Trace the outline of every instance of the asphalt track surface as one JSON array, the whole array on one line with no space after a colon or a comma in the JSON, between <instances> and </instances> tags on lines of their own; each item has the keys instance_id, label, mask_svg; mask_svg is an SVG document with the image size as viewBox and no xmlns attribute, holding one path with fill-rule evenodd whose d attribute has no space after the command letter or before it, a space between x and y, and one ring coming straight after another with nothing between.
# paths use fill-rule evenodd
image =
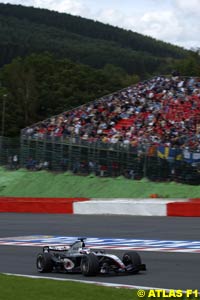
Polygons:
<instances>
[{"instance_id":1,"label":"asphalt track surface","mask_svg":"<svg viewBox=\"0 0 200 300\"><path fill-rule=\"evenodd\" d=\"M79 236L91 237L126 238L172 240L200 240L200 218L153 217L125 216L95 216L36 214L12 214L0 213L0 238L5 237L37 235ZM153 287L171 289L196 289L200 290L200 254L194 253L178 253L146 252L140 252L143 263L146 263L148 270L137 275L121 276L100 276L89 278L88 280L116 283L128 285ZM35 258L37 254L41 249L37 247L4 246L0 245L0 273L12 273L43 276L37 272L35 265ZM44 276L57 277L82 280L87 280L87 278L78 274L68 275L51 273ZM113 251L111 252L121 256L121 251Z\"/></svg>"}]
</instances>

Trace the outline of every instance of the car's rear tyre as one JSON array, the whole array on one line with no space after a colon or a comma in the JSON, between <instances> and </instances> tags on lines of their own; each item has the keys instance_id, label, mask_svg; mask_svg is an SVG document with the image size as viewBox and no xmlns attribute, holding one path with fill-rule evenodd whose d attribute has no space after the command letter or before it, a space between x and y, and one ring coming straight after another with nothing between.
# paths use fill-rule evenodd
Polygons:
<instances>
[{"instance_id":1,"label":"car's rear tyre","mask_svg":"<svg viewBox=\"0 0 200 300\"><path fill-rule=\"evenodd\" d=\"M39 253L37 256L36 264L37 270L41 273L45 273L52 272L53 268L53 263L51 258L51 254L49 253Z\"/></svg>"},{"instance_id":2,"label":"car's rear tyre","mask_svg":"<svg viewBox=\"0 0 200 300\"><path fill-rule=\"evenodd\" d=\"M133 251L129 251L125 253L124 252L122 260L125 266L132 265L133 265L133 269L131 270L130 268L130 272L133 273L138 273L139 271L139 267L137 270L137 266L141 265L141 260L140 256L137 252Z\"/></svg>"},{"instance_id":3,"label":"car's rear tyre","mask_svg":"<svg viewBox=\"0 0 200 300\"><path fill-rule=\"evenodd\" d=\"M84 276L96 276L99 272L99 263L98 259L95 254L91 253L87 255L85 255L83 256L81 262L81 271Z\"/></svg>"}]
</instances>

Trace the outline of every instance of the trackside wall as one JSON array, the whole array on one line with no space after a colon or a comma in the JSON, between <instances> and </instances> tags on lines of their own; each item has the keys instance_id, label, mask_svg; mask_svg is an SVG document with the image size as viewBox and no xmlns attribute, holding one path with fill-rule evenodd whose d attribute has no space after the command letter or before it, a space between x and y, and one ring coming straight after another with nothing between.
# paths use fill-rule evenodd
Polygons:
<instances>
[{"instance_id":1,"label":"trackside wall","mask_svg":"<svg viewBox=\"0 0 200 300\"><path fill-rule=\"evenodd\" d=\"M19 197L0 197L0 212L7 212L28 213L61 213L72 214L73 212L73 203L75 202L88 200L88 198L51 198Z\"/></svg>"},{"instance_id":2,"label":"trackside wall","mask_svg":"<svg viewBox=\"0 0 200 300\"><path fill-rule=\"evenodd\" d=\"M78 198L47 198L25 197L0 197L0 212L23 213L52 213L75 214L97 215L102 214L118 215L149 216L175 216L200 217L200 198L192 199L116 199L100 199Z\"/></svg>"},{"instance_id":3,"label":"trackside wall","mask_svg":"<svg viewBox=\"0 0 200 300\"><path fill-rule=\"evenodd\" d=\"M124 215L155 216L167 216L167 204L171 202L178 201L188 201L184 199L125 199L91 199L90 201L86 201L83 203L78 203L74 202L73 207L74 205L74 214L105 214Z\"/></svg>"}]
</instances>

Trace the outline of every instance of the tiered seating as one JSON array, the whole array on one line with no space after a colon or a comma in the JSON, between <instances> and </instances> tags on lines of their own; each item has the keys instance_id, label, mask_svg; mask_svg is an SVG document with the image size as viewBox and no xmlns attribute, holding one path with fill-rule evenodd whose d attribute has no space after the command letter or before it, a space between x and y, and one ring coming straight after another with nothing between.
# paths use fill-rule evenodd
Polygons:
<instances>
[{"instance_id":1,"label":"tiered seating","mask_svg":"<svg viewBox=\"0 0 200 300\"><path fill-rule=\"evenodd\" d=\"M142 82L100 99L80 107L44 121L39 124L24 129L23 134L27 137L36 139L51 138L59 138L74 137L90 141L100 141L108 143L138 143L147 142L161 144L185 146L192 137L195 139L195 148L200 148L199 140L200 110L200 80L197 78L183 78L175 77L167 78L163 77L156 77L148 81Z\"/></svg>"}]
</instances>

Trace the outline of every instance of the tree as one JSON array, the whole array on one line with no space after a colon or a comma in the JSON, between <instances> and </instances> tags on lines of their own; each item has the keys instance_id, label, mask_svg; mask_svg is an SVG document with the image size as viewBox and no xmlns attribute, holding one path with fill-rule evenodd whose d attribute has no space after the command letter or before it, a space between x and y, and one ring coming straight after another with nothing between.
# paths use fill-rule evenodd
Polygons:
<instances>
[{"instance_id":1,"label":"tree","mask_svg":"<svg viewBox=\"0 0 200 300\"><path fill-rule=\"evenodd\" d=\"M34 71L28 63L19 58L13 61L12 64L5 66L2 73L3 83L9 92L9 100L7 104L7 108L9 109L10 121L9 121L12 128L11 127L10 131L15 132L15 128L21 128L25 127L25 124L29 124L33 122L36 117L38 96Z\"/></svg>"}]
</instances>

